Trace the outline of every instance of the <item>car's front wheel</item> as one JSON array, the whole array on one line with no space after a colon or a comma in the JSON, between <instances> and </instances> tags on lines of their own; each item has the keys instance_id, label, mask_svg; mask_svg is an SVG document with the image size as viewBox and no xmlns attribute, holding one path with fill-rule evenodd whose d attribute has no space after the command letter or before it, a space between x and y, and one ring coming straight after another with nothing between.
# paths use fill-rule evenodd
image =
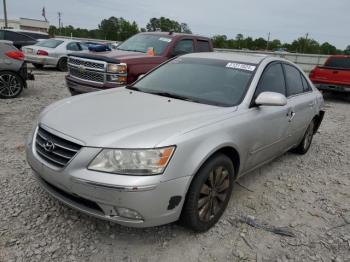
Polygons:
<instances>
[{"instance_id":1,"label":"car's front wheel","mask_svg":"<svg viewBox=\"0 0 350 262\"><path fill-rule=\"evenodd\" d=\"M298 146L292 150L294 153L301 154L306 154L309 149L311 145L313 139L315 127L315 120L312 120L307 129L302 140Z\"/></svg>"},{"instance_id":2,"label":"car's front wheel","mask_svg":"<svg viewBox=\"0 0 350 262\"><path fill-rule=\"evenodd\" d=\"M22 78L17 74L15 72L7 71L4 71L0 72L0 98L8 99L9 98L14 98L18 96L22 91L24 86L24 82Z\"/></svg>"},{"instance_id":3,"label":"car's front wheel","mask_svg":"<svg viewBox=\"0 0 350 262\"><path fill-rule=\"evenodd\" d=\"M182 224L198 232L202 232L207 230L215 224L220 219L228 204L234 184L234 168L231 160L226 156L222 154L217 154L209 159L200 169L195 176L188 191L181 215L181 220Z\"/></svg>"}]
</instances>

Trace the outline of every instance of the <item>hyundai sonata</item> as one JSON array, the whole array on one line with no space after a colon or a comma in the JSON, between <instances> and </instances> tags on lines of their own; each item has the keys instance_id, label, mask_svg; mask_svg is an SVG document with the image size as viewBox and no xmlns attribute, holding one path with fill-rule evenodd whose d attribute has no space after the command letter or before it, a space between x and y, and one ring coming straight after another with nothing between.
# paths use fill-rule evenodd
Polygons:
<instances>
[{"instance_id":1,"label":"hyundai sonata","mask_svg":"<svg viewBox=\"0 0 350 262\"><path fill-rule=\"evenodd\" d=\"M303 154L307 152L324 115L322 95L317 91L303 71L292 63L282 59L259 55L245 55L222 53L194 53L175 58L142 77L131 86L71 97L54 103L42 112L27 143L27 159L42 187L51 195L66 204L90 215L128 226L145 227L160 225L179 220L195 231L205 231L217 222L226 208L236 179L290 150Z\"/></svg>"}]
</instances>

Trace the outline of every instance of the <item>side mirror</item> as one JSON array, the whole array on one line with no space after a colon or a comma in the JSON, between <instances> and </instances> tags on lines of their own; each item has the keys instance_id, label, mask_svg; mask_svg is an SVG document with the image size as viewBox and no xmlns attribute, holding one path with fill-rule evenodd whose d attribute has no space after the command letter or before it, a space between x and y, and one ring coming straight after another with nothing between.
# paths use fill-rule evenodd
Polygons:
<instances>
[{"instance_id":1,"label":"side mirror","mask_svg":"<svg viewBox=\"0 0 350 262\"><path fill-rule=\"evenodd\" d=\"M287 98L283 95L279 93L273 92L263 92L256 98L255 103L256 105L261 106L283 106L287 104Z\"/></svg>"},{"instance_id":2,"label":"side mirror","mask_svg":"<svg viewBox=\"0 0 350 262\"><path fill-rule=\"evenodd\" d=\"M145 76L145 74L142 74L138 76L137 80L139 80Z\"/></svg>"}]
</instances>

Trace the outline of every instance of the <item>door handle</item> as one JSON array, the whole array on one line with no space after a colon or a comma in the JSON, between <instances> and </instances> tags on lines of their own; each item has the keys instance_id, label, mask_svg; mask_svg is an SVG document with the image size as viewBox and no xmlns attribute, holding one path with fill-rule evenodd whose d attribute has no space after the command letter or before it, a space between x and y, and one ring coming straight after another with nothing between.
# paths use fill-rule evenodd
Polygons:
<instances>
[{"instance_id":1,"label":"door handle","mask_svg":"<svg viewBox=\"0 0 350 262\"><path fill-rule=\"evenodd\" d=\"M312 102L308 104L311 108L312 107L314 106L314 102Z\"/></svg>"},{"instance_id":2,"label":"door handle","mask_svg":"<svg viewBox=\"0 0 350 262\"><path fill-rule=\"evenodd\" d=\"M296 114L293 110L292 112L291 110L289 118L289 122L291 122L294 118Z\"/></svg>"}]
</instances>

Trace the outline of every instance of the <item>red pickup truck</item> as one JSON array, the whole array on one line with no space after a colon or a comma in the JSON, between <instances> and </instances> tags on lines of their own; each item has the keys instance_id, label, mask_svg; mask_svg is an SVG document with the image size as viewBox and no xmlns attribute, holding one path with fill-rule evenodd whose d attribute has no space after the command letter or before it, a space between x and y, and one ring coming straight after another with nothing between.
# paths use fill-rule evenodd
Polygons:
<instances>
[{"instance_id":1,"label":"red pickup truck","mask_svg":"<svg viewBox=\"0 0 350 262\"><path fill-rule=\"evenodd\" d=\"M158 32L140 33L130 38L118 46L116 50L105 52L97 52L75 53L69 55L68 62L68 74L66 77L66 83L72 95L111 88L128 85L132 83L141 76L167 60L179 55L195 52L213 52L213 43L209 38L190 34L185 34Z\"/></svg>"},{"instance_id":2,"label":"red pickup truck","mask_svg":"<svg viewBox=\"0 0 350 262\"><path fill-rule=\"evenodd\" d=\"M323 66L319 66L312 70L309 75L310 79L319 90L325 91L346 92L350 92L350 55L336 55L334 56L330 56L327 60Z\"/></svg>"}]
</instances>

